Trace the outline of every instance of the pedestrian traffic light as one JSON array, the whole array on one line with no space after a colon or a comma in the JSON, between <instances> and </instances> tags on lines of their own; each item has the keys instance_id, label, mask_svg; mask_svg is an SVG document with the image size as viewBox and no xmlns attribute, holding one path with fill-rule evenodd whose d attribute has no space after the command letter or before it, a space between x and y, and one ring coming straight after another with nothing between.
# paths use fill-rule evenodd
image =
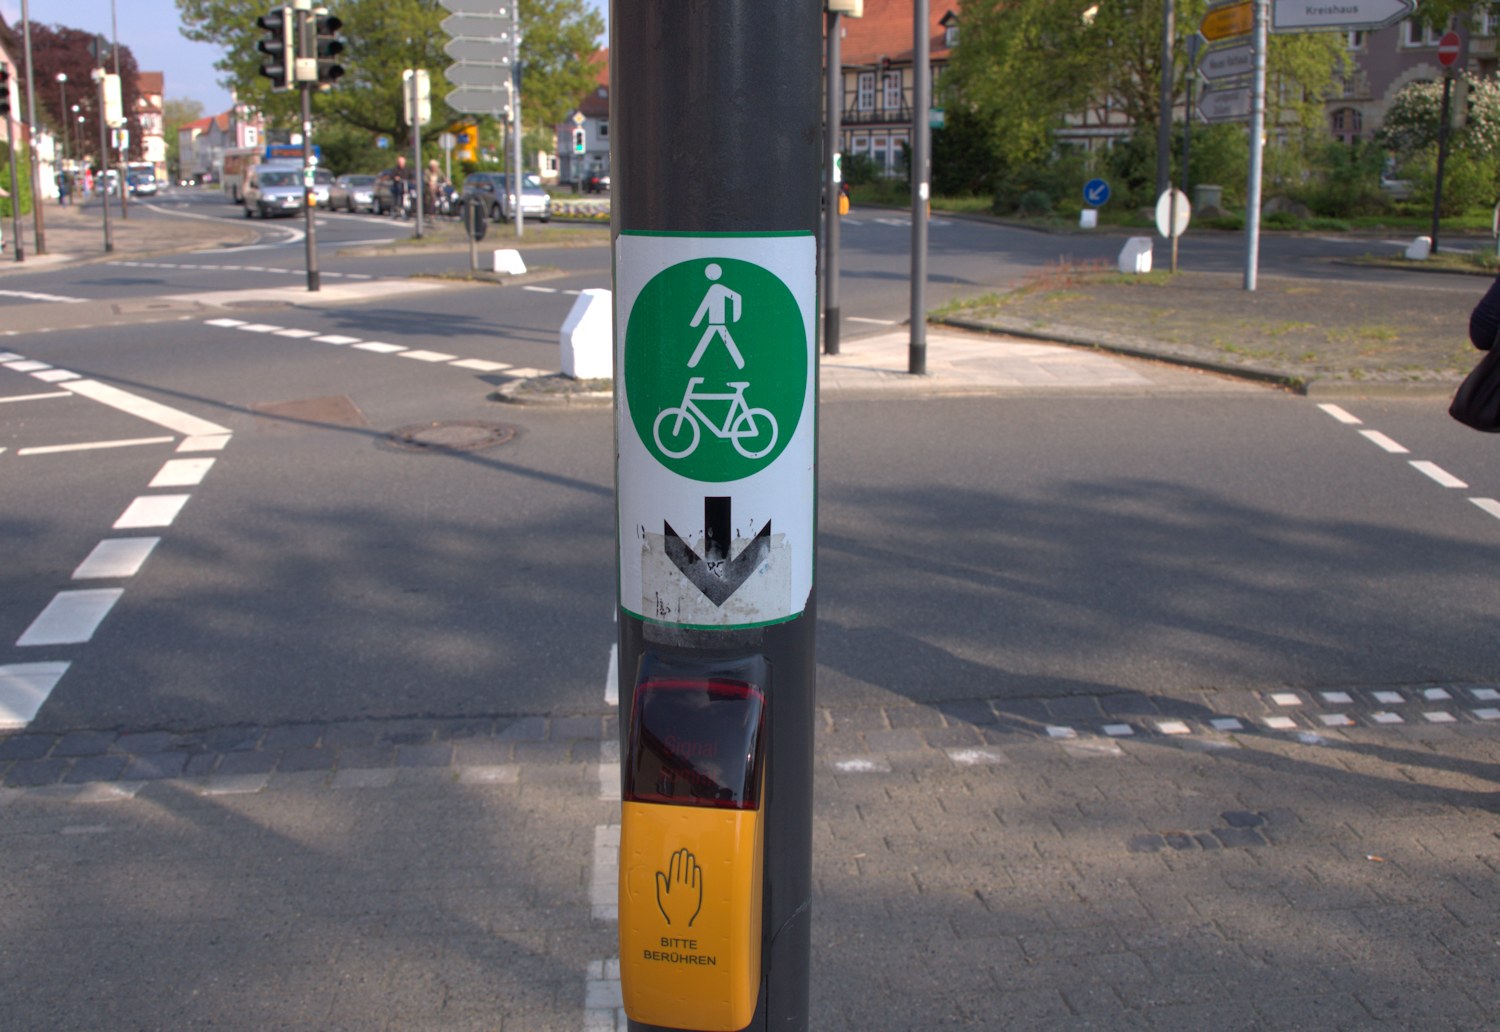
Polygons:
<instances>
[{"instance_id":1,"label":"pedestrian traffic light","mask_svg":"<svg viewBox=\"0 0 1500 1032\"><path fill-rule=\"evenodd\" d=\"M586 153L586 137L585 130L581 125L573 130L573 152L580 155Z\"/></svg>"},{"instance_id":2,"label":"pedestrian traffic light","mask_svg":"<svg viewBox=\"0 0 1500 1032\"><path fill-rule=\"evenodd\" d=\"M10 88L11 74L8 65L0 65L0 119L9 119L11 112Z\"/></svg>"},{"instance_id":3,"label":"pedestrian traffic light","mask_svg":"<svg viewBox=\"0 0 1500 1032\"><path fill-rule=\"evenodd\" d=\"M307 28L301 53L304 59L311 59L315 62L313 80L325 88L344 75L345 69L336 59L346 48L345 40L337 34L343 25L342 20L328 13L326 8L317 8L312 11L305 24Z\"/></svg>"},{"instance_id":4,"label":"pedestrian traffic light","mask_svg":"<svg viewBox=\"0 0 1500 1032\"><path fill-rule=\"evenodd\" d=\"M256 25L266 31L266 36L258 42L257 49L266 56L262 61L260 74L271 79L273 92L280 92L292 88L294 80L292 47L295 41L294 20L294 10L289 7L281 7L257 18Z\"/></svg>"}]
</instances>

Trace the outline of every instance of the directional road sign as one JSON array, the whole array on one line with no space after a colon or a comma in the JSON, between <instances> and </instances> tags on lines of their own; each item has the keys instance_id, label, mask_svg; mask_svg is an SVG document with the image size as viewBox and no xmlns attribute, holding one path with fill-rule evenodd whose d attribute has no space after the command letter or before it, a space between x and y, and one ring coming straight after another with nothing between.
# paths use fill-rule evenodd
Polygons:
<instances>
[{"instance_id":1,"label":"directional road sign","mask_svg":"<svg viewBox=\"0 0 1500 1032\"><path fill-rule=\"evenodd\" d=\"M1281 32L1376 30L1395 24L1413 13L1416 7L1415 0L1273 0L1271 32Z\"/></svg>"},{"instance_id":2,"label":"directional road sign","mask_svg":"<svg viewBox=\"0 0 1500 1032\"><path fill-rule=\"evenodd\" d=\"M460 62L449 67L445 72L448 81L455 87L473 87L483 89L499 89L503 92L503 84L509 76L509 66ZM448 101L452 107L451 95Z\"/></svg>"},{"instance_id":3,"label":"directional road sign","mask_svg":"<svg viewBox=\"0 0 1500 1032\"><path fill-rule=\"evenodd\" d=\"M509 66L511 45L508 36L493 38L483 38L469 37L450 39L443 47L445 54L461 62L470 63Z\"/></svg>"},{"instance_id":4,"label":"directional road sign","mask_svg":"<svg viewBox=\"0 0 1500 1032\"><path fill-rule=\"evenodd\" d=\"M508 21L512 19L512 13L507 6L494 0L440 0L441 6L447 10L459 14L470 14L487 15L493 17L502 17Z\"/></svg>"},{"instance_id":5,"label":"directional road sign","mask_svg":"<svg viewBox=\"0 0 1500 1032\"><path fill-rule=\"evenodd\" d=\"M1206 80L1213 82L1252 74L1254 69L1254 48L1251 42L1233 42L1230 44L1207 48L1200 52L1198 64L1198 73Z\"/></svg>"},{"instance_id":6,"label":"directional road sign","mask_svg":"<svg viewBox=\"0 0 1500 1032\"><path fill-rule=\"evenodd\" d=\"M1094 178L1087 182L1084 187L1083 194L1085 203L1092 207L1099 207L1108 202L1112 192L1107 182L1101 178Z\"/></svg>"},{"instance_id":7,"label":"directional road sign","mask_svg":"<svg viewBox=\"0 0 1500 1032\"><path fill-rule=\"evenodd\" d=\"M482 39L503 38L508 46L510 30L514 22L508 14L503 17L493 15L456 14L446 17L439 25L453 39L467 38Z\"/></svg>"},{"instance_id":8,"label":"directional road sign","mask_svg":"<svg viewBox=\"0 0 1500 1032\"><path fill-rule=\"evenodd\" d=\"M1201 93L1198 105L1198 113L1204 121L1212 123L1236 121L1248 117L1251 112L1251 90L1248 85L1228 88L1206 89Z\"/></svg>"},{"instance_id":9,"label":"directional road sign","mask_svg":"<svg viewBox=\"0 0 1500 1032\"><path fill-rule=\"evenodd\" d=\"M456 111L474 114L488 114L497 115L509 113L509 96L508 91L500 87L485 88L468 86L455 89L449 92L446 98L448 105Z\"/></svg>"},{"instance_id":10,"label":"directional road sign","mask_svg":"<svg viewBox=\"0 0 1500 1032\"><path fill-rule=\"evenodd\" d=\"M1254 22L1254 0L1238 0L1235 2L1211 7L1205 14L1200 25L1199 32L1205 40L1212 42L1247 35L1252 31Z\"/></svg>"}]
</instances>

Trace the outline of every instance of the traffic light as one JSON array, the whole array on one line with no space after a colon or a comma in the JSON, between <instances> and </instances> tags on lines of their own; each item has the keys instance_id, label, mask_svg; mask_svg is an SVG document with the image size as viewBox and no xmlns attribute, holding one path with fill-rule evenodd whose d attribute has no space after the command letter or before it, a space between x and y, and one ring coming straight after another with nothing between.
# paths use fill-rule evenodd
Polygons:
<instances>
[{"instance_id":1,"label":"traffic light","mask_svg":"<svg viewBox=\"0 0 1500 1032\"><path fill-rule=\"evenodd\" d=\"M11 73L8 65L0 65L0 119L9 119L11 111L10 89Z\"/></svg>"},{"instance_id":2,"label":"traffic light","mask_svg":"<svg viewBox=\"0 0 1500 1032\"><path fill-rule=\"evenodd\" d=\"M326 8L315 8L304 22L304 35L300 52L302 59L314 61L310 81L315 81L322 86L328 86L344 75L345 68L335 60L346 48L345 41L338 33L342 26L342 20L328 13ZM305 78L299 66L299 79Z\"/></svg>"},{"instance_id":3,"label":"traffic light","mask_svg":"<svg viewBox=\"0 0 1500 1032\"><path fill-rule=\"evenodd\" d=\"M581 125L573 130L573 152L580 155L586 153L586 137L585 130Z\"/></svg>"},{"instance_id":4,"label":"traffic light","mask_svg":"<svg viewBox=\"0 0 1500 1032\"><path fill-rule=\"evenodd\" d=\"M261 63L260 74L271 79L273 92L280 92L292 88L294 80L292 47L295 41L294 20L294 10L288 6L274 9L256 20L256 25L266 31L266 36L258 42L257 49L266 56Z\"/></svg>"}]
</instances>

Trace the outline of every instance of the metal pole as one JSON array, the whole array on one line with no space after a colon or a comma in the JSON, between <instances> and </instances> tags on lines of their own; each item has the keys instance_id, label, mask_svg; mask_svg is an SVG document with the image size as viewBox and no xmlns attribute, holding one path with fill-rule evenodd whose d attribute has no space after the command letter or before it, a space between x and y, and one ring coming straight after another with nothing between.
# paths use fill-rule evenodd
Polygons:
<instances>
[{"instance_id":1,"label":"metal pole","mask_svg":"<svg viewBox=\"0 0 1500 1032\"><path fill-rule=\"evenodd\" d=\"M421 160L421 128L422 122L419 101L420 96L419 81L420 70L413 68L410 84L411 90L413 165L413 185L415 220L415 237L419 239L423 236L423 187L425 176Z\"/></svg>"},{"instance_id":2,"label":"metal pole","mask_svg":"<svg viewBox=\"0 0 1500 1032\"><path fill-rule=\"evenodd\" d=\"M929 181L929 146L930 136L929 115L931 92L930 42L931 36L928 0L914 0L912 138L910 169L912 196L912 234L909 374L926 375L926 351L925 300L927 271Z\"/></svg>"},{"instance_id":3,"label":"metal pole","mask_svg":"<svg viewBox=\"0 0 1500 1032\"><path fill-rule=\"evenodd\" d=\"M825 86L826 99L825 130L824 226L825 230L822 260L824 287L823 353L837 355L840 347L839 256L841 197L842 188L838 165L841 144L842 78L841 55L841 20L839 11L829 10L826 15Z\"/></svg>"},{"instance_id":4,"label":"metal pole","mask_svg":"<svg viewBox=\"0 0 1500 1032\"><path fill-rule=\"evenodd\" d=\"M1194 118L1194 85L1197 78L1196 68L1202 37L1194 31L1187 39L1186 47L1188 60L1188 68L1185 78L1186 93L1184 115L1184 135L1180 178L1184 195L1191 199L1190 178L1191 128Z\"/></svg>"},{"instance_id":5,"label":"metal pole","mask_svg":"<svg viewBox=\"0 0 1500 1032\"><path fill-rule=\"evenodd\" d=\"M15 262L24 262L25 258L23 238L21 228L22 223L20 214L21 202L20 186L17 174L17 166L15 152L16 145L15 120L7 116L6 123L11 193L12 220L13 224L12 230L15 243Z\"/></svg>"},{"instance_id":6,"label":"metal pole","mask_svg":"<svg viewBox=\"0 0 1500 1032\"><path fill-rule=\"evenodd\" d=\"M1170 138L1173 104L1175 21L1174 0L1164 0L1163 13L1161 59L1161 70L1155 192L1158 199L1171 185L1171 142Z\"/></svg>"},{"instance_id":7,"label":"metal pole","mask_svg":"<svg viewBox=\"0 0 1500 1032\"><path fill-rule=\"evenodd\" d=\"M303 150L303 169L307 289L313 292L320 291L320 279L316 246L316 231L314 215L315 185L315 166L312 146L312 124L310 94L315 84L305 82L298 84L301 95L301 111ZM301 20L310 17L309 11L297 10L298 38L301 38Z\"/></svg>"},{"instance_id":8,"label":"metal pole","mask_svg":"<svg viewBox=\"0 0 1500 1032\"><path fill-rule=\"evenodd\" d=\"M1254 59L1254 70L1250 127L1250 158L1247 188L1246 229L1247 250L1243 286L1246 291L1255 291L1257 286L1260 227L1262 166L1264 142L1267 42L1268 28L1268 0L1255 0L1253 37Z\"/></svg>"},{"instance_id":9,"label":"metal pole","mask_svg":"<svg viewBox=\"0 0 1500 1032\"><path fill-rule=\"evenodd\" d=\"M512 214L516 239L523 237L523 217L524 179L521 107L520 44L521 27L519 1L512 2L513 26L511 37L511 64L513 137L512 142L514 158L510 182L514 192L513 210Z\"/></svg>"},{"instance_id":10,"label":"metal pole","mask_svg":"<svg viewBox=\"0 0 1500 1032\"><path fill-rule=\"evenodd\" d=\"M114 249L110 218L107 188L108 181L106 173L108 167L108 128L105 121L105 86L104 71L102 65L94 71L97 87L98 113L100 148L101 202L105 248L106 253L112 253Z\"/></svg>"},{"instance_id":11,"label":"metal pole","mask_svg":"<svg viewBox=\"0 0 1500 1032\"><path fill-rule=\"evenodd\" d=\"M711 666L763 656L771 673L765 693L766 760L759 811L764 836L753 1014L745 1026L685 1024L673 1016L645 1017L635 992L644 967L639 949L620 951L628 1029L729 1027L800 1032L809 1028L814 678L817 367L817 241L821 153L821 6L796 0L614 0L609 21L617 462L620 720L622 755L628 755L629 730L639 714L633 689L644 660L666 656ZM704 429L694 452L676 460L654 442L653 418L695 389L713 392L739 381L758 440L729 442ZM633 876L653 877L624 844L633 833L628 813L622 825L621 938L631 934ZM717 970L690 961L655 965L677 999ZM746 928L710 927L706 892L703 915L693 927L700 949L710 934L743 935ZM766 413L776 419L777 441L765 446ZM694 322L694 311L716 299L719 311ZM654 899L642 920L661 922ZM721 859L712 876L721 879L730 873ZM649 862L661 875L668 854Z\"/></svg>"},{"instance_id":12,"label":"metal pole","mask_svg":"<svg viewBox=\"0 0 1500 1032\"><path fill-rule=\"evenodd\" d=\"M33 68L28 0L22 0L21 7L22 14L24 55L27 71L26 81L27 97L27 121L29 126L28 149L30 164L31 190L34 216L35 253L39 255L46 254L42 193L40 185L40 163L36 142L37 127L34 72Z\"/></svg>"},{"instance_id":13,"label":"metal pole","mask_svg":"<svg viewBox=\"0 0 1500 1032\"><path fill-rule=\"evenodd\" d=\"M1439 247L1439 235L1440 215L1445 164L1449 138L1450 108L1453 79L1452 74L1444 74L1443 89L1438 137L1438 152L1434 192L1434 200L1431 227L1431 254L1437 254Z\"/></svg>"}]
</instances>

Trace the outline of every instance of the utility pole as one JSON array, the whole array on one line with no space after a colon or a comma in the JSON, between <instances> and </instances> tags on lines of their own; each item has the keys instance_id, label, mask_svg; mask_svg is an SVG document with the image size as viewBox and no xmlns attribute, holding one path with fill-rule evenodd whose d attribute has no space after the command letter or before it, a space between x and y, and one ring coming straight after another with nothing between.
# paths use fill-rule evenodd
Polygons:
<instances>
[{"instance_id":1,"label":"utility pole","mask_svg":"<svg viewBox=\"0 0 1500 1032\"><path fill-rule=\"evenodd\" d=\"M115 138L119 145L117 149L121 218L128 219L128 141L128 119L122 118L122 126L117 128L112 127L113 131L125 134ZM116 8L115 0L111 0L112 43L111 48L115 75L118 80L120 74L120 65ZM101 157L101 164L107 164L107 160ZM123 80L121 86L123 94ZM105 200L107 205L107 193Z\"/></svg>"},{"instance_id":2,"label":"utility pole","mask_svg":"<svg viewBox=\"0 0 1500 1032\"><path fill-rule=\"evenodd\" d=\"M909 374L926 375L925 295L926 291L928 238L929 171L931 86L930 44L931 32L928 0L914 0L912 136L910 170L912 197L912 233Z\"/></svg>"},{"instance_id":3,"label":"utility pole","mask_svg":"<svg viewBox=\"0 0 1500 1032\"><path fill-rule=\"evenodd\" d=\"M843 80L841 50L841 14L862 15L862 0L826 0L825 92L826 96L825 128L824 229L822 264L824 281L823 354L838 355L840 346L839 255L842 206L841 141L842 132Z\"/></svg>"},{"instance_id":4,"label":"utility pole","mask_svg":"<svg viewBox=\"0 0 1500 1032\"><path fill-rule=\"evenodd\" d=\"M108 170L108 138L106 86L106 75L101 64L92 71L98 88L98 101L100 152L101 204L103 221L104 247L106 253L112 253L114 249L109 208L107 168Z\"/></svg>"},{"instance_id":5,"label":"utility pole","mask_svg":"<svg viewBox=\"0 0 1500 1032\"><path fill-rule=\"evenodd\" d=\"M817 244L821 148L821 6L794 0L727 0L686 9L676 0L615 0L610 21L619 649L622 798L619 907L622 994L631 1032L659 1029L806 1031L809 1026L814 677L817 367Z\"/></svg>"},{"instance_id":6,"label":"utility pole","mask_svg":"<svg viewBox=\"0 0 1500 1032\"><path fill-rule=\"evenodd\" d=\"M27 71L27 119L30 130L28 153L30 162L31 191L34 215L35 251L38 255L46 255L42 192L39 181L40 171L39 157L36 145L36 116L35 83L31 44L31 25L28 12L29 0L22 0L21 5L23 28L24 53ZM67 110L64 104L62 115L64 122L64 134L66 130Z\"/></svg>"},{"instance_id":7,"label":"utility pole","mask_svg":"<svg viewBox=\"0 0 1500 1032\"><path fill-rule=\"evenodd\" d=\"M520 36L521 32L520 6L518 1L512 3L512 20L510 64L512 133L512 142L514 158L510 180L514 198L512 215L515 235L519 240L523 235L524 215L523 211L524 179L521 103Z\"/></svg>"}]
</instances>

